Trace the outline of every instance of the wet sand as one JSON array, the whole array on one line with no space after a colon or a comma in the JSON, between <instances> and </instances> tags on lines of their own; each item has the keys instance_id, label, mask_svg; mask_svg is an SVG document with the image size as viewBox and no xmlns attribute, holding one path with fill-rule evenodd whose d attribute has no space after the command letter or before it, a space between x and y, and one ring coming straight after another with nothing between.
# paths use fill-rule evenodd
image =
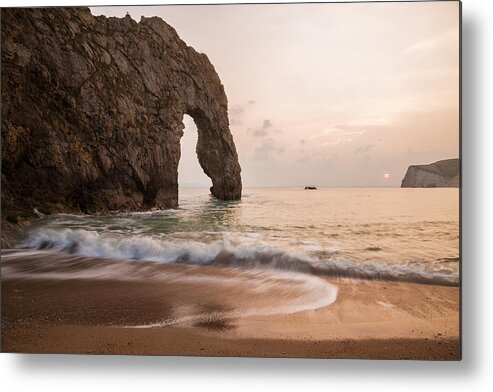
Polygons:
<instances>
[{"instance_id":1,"label":"wet sand","mask_svg":"<svg viewBox=\"0 0 493 392\"><path fill-rule=\"evenodd\" d=\"M411 283L316 277L273 271L248 271L232 268L211 267L92 259L40 252L37 256L20 254L16 259L2 258L2 351L9 352L176 355L408 359L455 360L460 359L459 328L459 288ZM2 251L3 257L11 251Z\"/></svg>"}]
</instances>

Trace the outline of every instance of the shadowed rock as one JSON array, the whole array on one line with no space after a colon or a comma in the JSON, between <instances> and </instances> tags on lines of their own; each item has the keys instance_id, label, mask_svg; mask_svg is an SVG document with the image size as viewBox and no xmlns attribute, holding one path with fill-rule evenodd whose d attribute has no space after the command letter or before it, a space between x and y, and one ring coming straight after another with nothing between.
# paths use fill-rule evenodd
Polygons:
<instances>
[{"instance_id":1,"label":"shadowed rock","mask_svg":"<svg viewBox=\"0 0 493 392\"><path fill-rule=\"evenodd\" d=\"M409 167L403 180L402 181L401 187L420 187L424 188L443 187L459 187L460 165L459 159L448 159L425 165L413 165Z\"/></svg>"},{"instance_id":2,"label":"shadowed rock","mask_svg":"<svg viewBox=\"0 0 493 392\"><path fill-rule=\"evenodd\" d=\"M231 200L241 198L241 179L237 153L229 127L226 96L220 79L206 55L198 53L182 41L174 29L159 18L142 18L138 24L128 16L124 18L94 17L87 8L2 9L2 203L6 208L15 209L47 205L58 211L99 211L175 207L178 201L178 168L184 114L191 115L198 128L197 155L203 170L212 180L211 192L220 199Z\"/></svg>"}]
</instances>

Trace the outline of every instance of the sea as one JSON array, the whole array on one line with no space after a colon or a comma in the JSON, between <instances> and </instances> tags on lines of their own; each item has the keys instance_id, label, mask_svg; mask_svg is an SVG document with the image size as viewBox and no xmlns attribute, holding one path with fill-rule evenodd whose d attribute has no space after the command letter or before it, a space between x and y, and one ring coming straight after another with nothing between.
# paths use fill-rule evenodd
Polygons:
<instances>
[{"instance_id":1,"label":"sea","mask_svg":"<svg viewBox=\"0 0 493 392\"><path fill-rule=\"evenodd\" d=\"M459 190L451 188L422 189L414 188L321 188L306 191L303 187L275 188L246 188L240 201L220 201L211 196L206 187L180 188L179 208L129 213L114 212L104 216L63 214L48 215L28 228L16 247L25 251L24 255L36 256L36 252L54 252L59 255L84 256L95 259L108 258L123 263L127 261L163 264L175 263L232 268L248 271L274 271L307 275L400 281L457 286L460 280L459 223ZM3 260L15 257L7 252L2 255Z\"/></svg>"}]
</instances>

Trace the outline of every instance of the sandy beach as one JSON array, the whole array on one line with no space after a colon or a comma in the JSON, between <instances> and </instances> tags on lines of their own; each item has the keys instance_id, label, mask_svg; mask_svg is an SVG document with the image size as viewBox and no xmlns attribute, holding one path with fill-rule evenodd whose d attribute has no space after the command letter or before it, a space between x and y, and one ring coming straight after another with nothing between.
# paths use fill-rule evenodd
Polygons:
<instances>
[{"instance_id":1,"label":"sandy beach","mask_svg":"<svg viewBox=\"0 0 493 392\"><path fill-rule=\"evenodd\" d=\"M14 260L2 261L2 352L177 355L408 359L460 360L459 323L459 288L412 283L363 280L332 277L306 277L302 274L255 272L235 268L163 264L77 257L47 252L28 257L20 251L3 250L2 255L19 255Z\"/></svg>"}]
</instances>

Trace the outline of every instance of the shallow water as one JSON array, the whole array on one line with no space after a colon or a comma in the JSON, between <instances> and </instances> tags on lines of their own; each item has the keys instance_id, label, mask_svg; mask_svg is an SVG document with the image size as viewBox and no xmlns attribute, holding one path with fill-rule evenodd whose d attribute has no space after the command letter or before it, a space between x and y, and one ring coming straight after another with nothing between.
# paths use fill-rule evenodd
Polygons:
<instances>
[{"instance_id":1,"label":"shallow water","mask_svg":"<svg viewBox=\"0 0 493 392\"><path fill-rule=\"evenodd\" d=\"M245 189L242 200L234 202L219 201L211 197L206 188L180 188L180 208L171 210L101 216L54 215L48 217L30 228L24 240L18 244L18 248L46 249L86 256L196 264L226 265L247 268L277 269L319 274L412 281L456 285L459 279L459 189L343 188L321 188L312 192L299 188L259 188Z\"/></svg>"},{"instance_id":2,"label":"shallow water","mask_svg":"<svg viewBox=\"0 0 493 392\"><path fill-rule=\"evenodd\" d=\"M62 252L41 250L10 250L3 250L1 270L3 282L12 281L22 284L18 288L24 292L33 286L39 295L46 295L46 288L53 290L49 297L65 302L67 298L59 298L60 292L52 288L60 283L59 288L63 290L63 281L70 283L64 287L70 290L69 301L76 291L79 298L86 296L85 302L94 306L101 306L95 298L99 299L101 288L107 302L114 295L120 298L114 305L124 306L117 313L123 318L120 325L136 327L150 327L183 324L205 323L205 327L214 326L214 322L248 316L290 314L303 311L313 310L328 306L336 300L338 291L336 286L317 276L295 272L259 269L200 267L185 265L157 263L139 260L99 259L68 254ZM151 309L143 320L132 313L136 305L129 306L127 300L121 301L122 296L134 293L133 301L142 301L142 291L151 287L152 298L158 297L159 307ZM74 318L89 319L80 312ZM142 315L142 307L150 306L140 304L138 314ZM155 314L164 309L166 314ZM106 303L105 307L115 310ZM94 312L88 313L94 317Z\"/></svg>"}]
</instances>

